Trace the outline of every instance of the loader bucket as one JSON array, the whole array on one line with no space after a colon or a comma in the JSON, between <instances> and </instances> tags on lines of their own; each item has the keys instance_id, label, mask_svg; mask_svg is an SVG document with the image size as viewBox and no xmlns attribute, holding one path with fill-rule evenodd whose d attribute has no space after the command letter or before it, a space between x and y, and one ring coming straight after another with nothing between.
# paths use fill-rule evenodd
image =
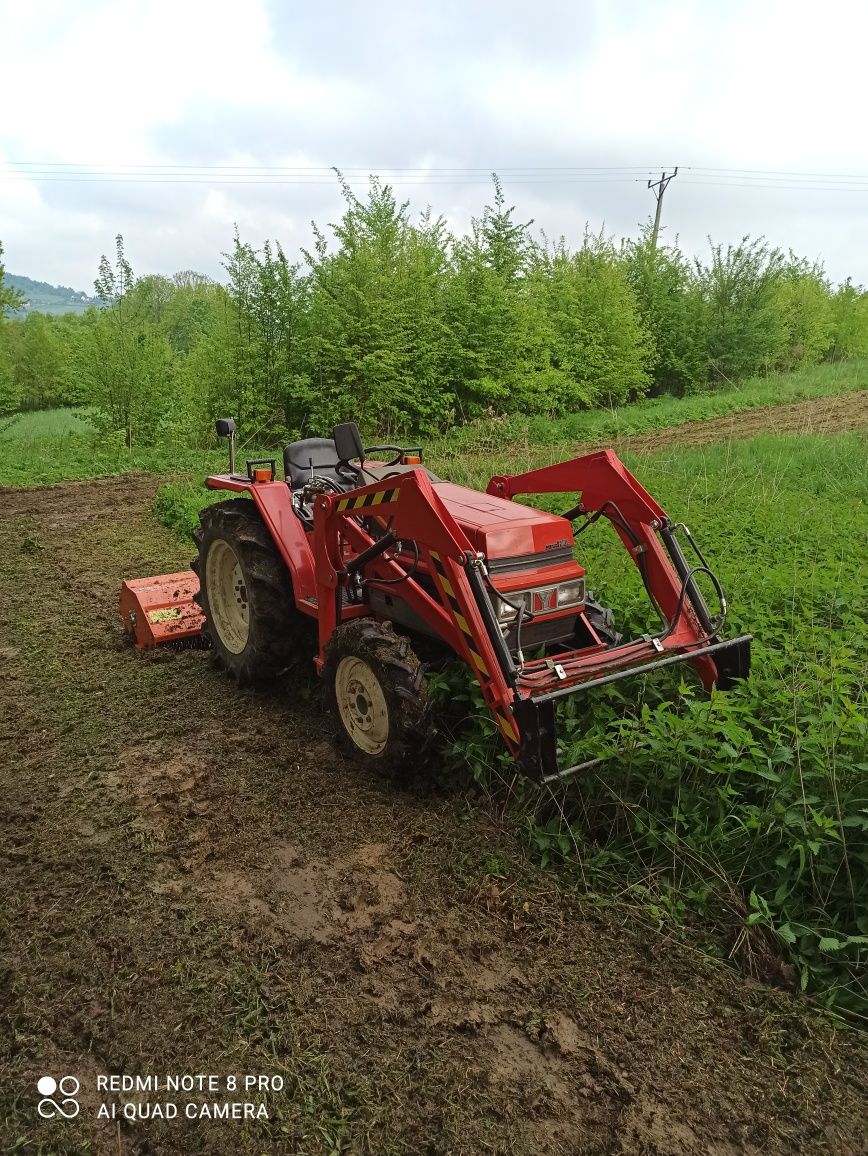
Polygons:
<instances>
[{"instance_id":1,"label":"loader bucket","mask_svg":"<svg viewBox=\"0 0 868 1156\"><path fill-rule=\"evenodd\" d=\"M204 616L199 606L193 600L199 589L199 580L192 571L123 581L120 598L120 612L125 631L132 636L138 649L148 649L166 642L174 642L199 636L204 622Z\"/></svg>"}]
</instances>

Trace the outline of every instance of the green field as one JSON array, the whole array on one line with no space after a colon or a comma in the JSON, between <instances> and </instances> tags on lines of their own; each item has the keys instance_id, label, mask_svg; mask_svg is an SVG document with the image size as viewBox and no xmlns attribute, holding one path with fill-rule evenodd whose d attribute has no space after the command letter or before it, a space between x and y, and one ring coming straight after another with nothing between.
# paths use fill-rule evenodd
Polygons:
<instances>
[{"instance_id":1,"label":"green field","mask_svg":"<svg viewBox=\"0 0 868 1156\"><path fill-rule=\"evenodd\" d=\"M867 367L863 364L753 382L739 390L684 400L657 399L610 413L591 412L547 426L491 421L433 441L425 457L439 474L482 489L493 472L516 472L568 456L577 441L592 443L602 435L672 428L671 447L635 455L625 442L623 457L676 520L687 520L723 581L730 600L729 631L754 633L754 673L744 686L710 701L674 676L635 690L610 690L562 720L576 760L611 755L604 769L569 787L557 801L530 788L503 787L511 778L474 689L460 679L442 684L443 699L459 706L451 738L441 747L440 768L466 776L468 767L515 824L532 853L592 890L618 891L662 926L696 929L705 949L723 954L727 935L735 935L746 966L810 989L831 1005L865 1011L868 934L868 758L864 693L868 590L865 573L866 443L861 434L774 436L769 434L690 449L678 443L682 423L864 388ZM166 447L126 448L121 437L97 439L73 410L24 415L4 429L0 482L19 485L142 471L167 475L154 503L158 517L187 540L206 496L200 479L225 464L223 448L199 451ZM589 585L625 626L641 631L652 627L640 583L625 553L597 528L581 538L580 559L589 570ZM852 396L853 422L864 424L861 396ZM475 726L458 725L469 714L480 720Z\"/></svg>"},{"instance_id":2,"label":"green field","mask_svg":"<svg viewBox=\"0 0 868 1156\"><path fill-rule=\"evenodd\" d=\"M838 365L825 365L789 374L777 374L743 383L736 388L705 393L686 398L661 397L610 410L591 409L554 421L538 418L488 419L455 428L427 442L426 453L432 462L459 469L466 454L499 453L517 445L563 447L579 443L591 444L655 430L812 399L854 393L868 388L868 361L853 361ZM185 474L194 480L222 466L226 456L222 448L195 450L186 446L125 444L123 431L101 436L89 425L83 411L68 408L24 413L0 419L0 443L10 443L0 457L0 485L20 486L116 475L132 471ZM269 447L243 445L240 452L255 456Z\"/></svg>"},{"instance_id":3,"label":"green field","mask_svg":"<svg viewBox=\"0 0 868 1156\"><path fill-rule=\"evenodd\" d=\"M0 418L0 441L22 441L28 443L59 438L69 435L81 435L94 432L87 421L83 411L70 408L31 411Z\"/></svg>"}]
</instances>

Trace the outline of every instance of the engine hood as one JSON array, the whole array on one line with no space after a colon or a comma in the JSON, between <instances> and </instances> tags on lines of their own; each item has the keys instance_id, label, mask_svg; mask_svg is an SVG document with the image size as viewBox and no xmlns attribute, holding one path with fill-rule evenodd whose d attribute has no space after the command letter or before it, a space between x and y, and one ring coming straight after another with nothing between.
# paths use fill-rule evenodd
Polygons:
<instances>
[{"instance_id":1,"label":"engine hood","mask_svg":"<svg viewBox=\"0 0 868 1156\"><path fill-rule=\"evenodd\" d=\"M572 558L573 536L571 524L564 518L448 482L442 482L435 485L435 490L476 549L485 554L489 562L520 560L533 555L543 555L536 562L544 563L546 554L550 554L552 562L562 562L566 555Z\"/></svg>"}]
</instances>

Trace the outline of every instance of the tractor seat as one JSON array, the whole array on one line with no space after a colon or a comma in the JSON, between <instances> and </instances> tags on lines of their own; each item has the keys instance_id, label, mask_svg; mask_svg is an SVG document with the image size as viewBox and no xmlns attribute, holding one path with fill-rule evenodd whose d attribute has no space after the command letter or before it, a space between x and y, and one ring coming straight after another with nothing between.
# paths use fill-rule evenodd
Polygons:
<instances>
[{"instance_id":1,"label":"tractor seat","mask_svg":"<svg viewBox=\"0 0 868 1156\"><path fill-rule=\"evenodd\" d=\"M314 474L329 478L345 491L424 467L413 465L373 466L364 468L359 478L355 480L337 470L338 461L335 443L332 439L312 437L288 444L284 450L284 472L293 489L300 488L310 477L312 465ZM433 484L442 480L425 468L426 473Z\"/></svg>"},{"instance_id":2,"label":"tractor seat","mask_svg":"<svg viewBox=\"0 0 868 1156\"><path fill-rule=\"evenodd\" d=\"M294 490L300 487L309 479L312 469L314 474L326 477L333 481L343 490L355 488L357 483L347 476L337 471L338 457L334 440L325 438L312 437L294 442L286 446L283 453L285 475Z\"/></svg>"}]
</instances>

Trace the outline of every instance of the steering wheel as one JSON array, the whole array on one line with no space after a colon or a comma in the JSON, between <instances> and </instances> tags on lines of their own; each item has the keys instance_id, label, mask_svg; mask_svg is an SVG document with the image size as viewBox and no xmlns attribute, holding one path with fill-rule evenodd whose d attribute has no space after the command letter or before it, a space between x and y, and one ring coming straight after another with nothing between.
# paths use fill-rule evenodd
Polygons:
<instances>
[{"instance_id":1,"label":"steering wheel","mask_svg":"<svg viewBox=\"0 0 868 1156\"><path fill-rule=\"evenodd\" d=\"M369 455L386 452L396 454L391 460L383 463L383 469L400 464L402 458L405 451L403 447L392 445L366 447L363 451L366 461ZM355 480L362 474L362 468L351 461L340 461L335 468L339 474L344 474L348 471L352 471Z\"/></svg>"},{"instance_id":2,"label":"steering wheel","mask_svg":"<svg viewBox=\"0 0 868 1156\"><path fill-rule=\"evenodd\" d=\"M400 464L402 458L404 453L404 448L393 445L378 446L366 447L364 451L366 459L370 455L385 452L395 453L397 455L391 460L383 463L384 467Z\"/></svg>"}]
</instances>

